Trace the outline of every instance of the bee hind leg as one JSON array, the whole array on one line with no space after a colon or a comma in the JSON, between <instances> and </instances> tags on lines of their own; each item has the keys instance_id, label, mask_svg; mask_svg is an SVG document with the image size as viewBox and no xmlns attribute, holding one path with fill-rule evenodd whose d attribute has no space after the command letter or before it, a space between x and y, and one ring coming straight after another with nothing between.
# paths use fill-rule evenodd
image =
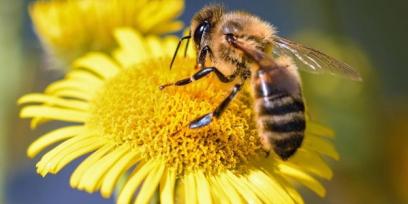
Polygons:
<instances>
[{"instance_id":1,"label":"bee hind leg","mask_svg":"<svg viewBox=\"0 0 408 204\"><path fill-rule=\"evenodd\" d=\"M190 122L189 127L191 129L199 128L207 125L212 122L213 117L213 113L210 113L206 114Z\"/></svg>"},{"instance_id":2,"label":"bee hind leg","mask_svg":"<svg viewBox=\"0 0 408 204\"><path fill-rule=\"evenodd\" d=\"M222 82L227 83L232 81L235 79L236 75L226 76L215 67L206 67L195 73L195 74L188 78L182 79L173 83L170 83L162 85L159 87L161 91L162 90L167 87L170 86L183 86L188 84L194 81L198 80L211 73L214 72L219 80Z\"/></svg>"},{"instance_id":3,"label":"bee hind leg","mask_svg":"<svg viewBox=\"0 0 408 204\"><path fill-rule=\"evenodd\" d=\"M227 107L232 100L240 90L242 85L243 84L236 84L230 93L213 112L206 114L190 122L189 127L191 129L199 128L207 125L211 123L213 118L216 117L216 118L220 117L222 113Z\"/></svg>"}]
</instances>

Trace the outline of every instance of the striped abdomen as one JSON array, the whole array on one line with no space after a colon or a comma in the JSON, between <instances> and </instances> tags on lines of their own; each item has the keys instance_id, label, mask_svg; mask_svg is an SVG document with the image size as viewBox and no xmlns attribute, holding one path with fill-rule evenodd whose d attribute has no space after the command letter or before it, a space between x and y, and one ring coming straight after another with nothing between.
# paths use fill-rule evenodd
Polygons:
<instances>
[{"instance_id":1,"label":"striped abdomen","mask_svg":"<svg viewBox=\"0 0 408 204\"><path fill-rule=\"evenodd\" d=\"M253 79L255 98L256 96L255 108L257 112L260 137L265 150L268 151L273 148L274 152L278 154L284 160L292 156L301 145L304 137L304 133L306 125L304 111L305 109L301 94L299 81L288 72L284 70L258 70Z\"/></svg>"}]
</instances>

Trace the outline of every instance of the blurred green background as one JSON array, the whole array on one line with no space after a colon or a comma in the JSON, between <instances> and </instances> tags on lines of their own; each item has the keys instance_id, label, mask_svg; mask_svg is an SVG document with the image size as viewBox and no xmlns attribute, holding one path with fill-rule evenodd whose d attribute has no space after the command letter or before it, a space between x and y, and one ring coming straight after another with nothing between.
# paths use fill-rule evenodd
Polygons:
<instances>
[{"instance_id":1,"label":"blurred green background","mask_svg":"<svg viewBox=\"0 0 408 204\"><path fill-rule=\"evenodd\" d=\"M342 159L336 162L331 162L335 175L332 181L324 182L328 192L326 197L322 199L307 190L301 190L307 203L408 203L408 69L406 63L408 56L407 52L408 22L407 1L359 0L298 0L288 1L280 0L255 2L226 0L222 1L227 8L245 10L256 14L275 25L281 35L321 50L348 63L361 73L364 79L362 83L350 81L340 78L324 75L303 74L306 98L313 118L333 128L337 134L335 142ZM59 175L41 179L35 172L35 161L29 160L25 154L26 147L45 130L30 131L28 121L19 119L16 99L23 94L34 91L40 91L50 82L61 77L62 73L50 67L38 40L35 35L27 11L27 7L30 1L16 0L0 0L0 97L0 174L0 203L111 203L115 201L101 199L98 194L92 195L70 189L68 182L69 173L76 164L71 165ZM208 1L186 1L186 9L181 19L188 24L193 14Z\"/></svg>"}]
</instances>

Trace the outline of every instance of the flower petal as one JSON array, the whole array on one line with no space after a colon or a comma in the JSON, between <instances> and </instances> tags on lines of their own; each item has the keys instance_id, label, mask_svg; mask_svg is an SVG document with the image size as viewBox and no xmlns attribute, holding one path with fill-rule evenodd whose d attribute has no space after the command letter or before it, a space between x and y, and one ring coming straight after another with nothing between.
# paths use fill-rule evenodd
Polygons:
<instances>
[{"instance_id":1,"label":"flower petal","mask_svg":"<svg viewBox=\"0 0 408 204\"><path fill-rule=\"evenodd\" d=\"M195 180L197 185L198 199L198 203L203 204L211 204L212 202L212 197L211 197L209 184L206 177L204 175L202 171L197 171L195 176Z\"/></svg>"},{"instance_id":2,"label":"flower petal","mask_svg":"<svg viewBox=\"0 0 408 204\"><path fill-rule=\"evenodd\" d=\"M82 146L74 151L71 151L71 153L61 153L62 157L59 160L55 167L52 171L54 174L58 172L63 168L69 163L77 158L86 154L90 152L92 152L104 145L106 143L102 141L97 139L94 139L88 143L83 144Z\"/></svg>"},{"instance_id":3,"label":"flower petal","mask_svg":"<svg viewBox=\"0 0 408 204\"><path fill-rule=\"evenodd\" d=\"M90 53L85 56L80 58L75 61L74 60L73 67L76 68L84 68L97 74L103 78L106 79L110 78L115 75L117 74L120 69L120 68L116 63L111 60L111 58L101 53L95 53Z\"/></svg>"},{"instance_id":4,"label":"flower petal","mask_svg":"<svg viewBox=\"0 0 408 204\"><path fill-rule=\"evenodd\" d=\"M90 193L94 192L98 187L98 184L102 183L101 182L102 178L107 172L123 155L127 153L130 149L127 145L122 145L109 153L102 158L93 165L92 166L88 168L79 184L79 188L83 189Z\"/></svg>"},{"instance_id":5,"label":"flower petal","mask_svg":"<svg viewBox=\"0 0 408 204\"><path fill-rule=\"evenodd\" d=\"M67 79L63 80L61 80L53 83L48 86L45 91L48 94L52 94L62 90L74 90L82 92L87 94L93 96L95 93L99 88L100 87L90 83L76 81Z\"/></svg>"},{"instance_id":6,"label":"flower petal","mask_svg":"<svg viewBox=\"0 0 408 204\"><path fill-rule=\"evenodd\" d=\"M328 156L332 158L332 159L339 160L340 157L333 144L324 139L319 137L320 136L307 135L305 138L304 144L303 146L308 149L313 150L320 153Z\"/></svg>"},{"instance_id":7,"label":"flower petal","mask_svg":"<svg viewBox=\"0 0 408 204\"><path fill-rule=\"evenodd\" d=\"M77 189L81 179L83 179L83 176L87 169L91 166L95 164L100 159L114 148L115 144L105 144L105 145L89 156L83 161L81 163L75 170L71 176L70 181L70 186Z\"/></svg>"},{"instance_id":8,"label":"flower petal","mask_svg":"<svg viewBox=\"0 0 408 204\"><path fill-rule=\"evenodd\" d=\"M316 175L317 176L327 179L331 179L333 175L333 172L317 153L300 148L296 154L291 158L289 160L287 163L294 164L296 167L301 168Z\"/></svg>"},{"instance_id":9,"label":"flower petal","mask_svg":"<svg viewBox=\"0 0 408 204\"><path fill-rule=\"evenodd\" d=\"M73 70L68 73L67 72L66 78L69 79L77 81L77 80L80 81L89 82L92 84L99 85L103 85L104 82L103 79L92 73L88 71L76 69L77 70Z\"/></svg>"},{"instance_id":10,"label":"flower petal","mask_svg":"<svg viewBox=\"0 0 408 204\"><path fill-rule=\"evenodd\" d=\"M159 38L155 36L148 36L146 39L147 46L153 58L154 57L160 57L164 54L164 49L162 48L162 44Z\"/></svg>"},{"instance_id":11,"label":"flower petal","mask_svg":"<svg viewBox=\"0 0 408 204\"><path fill-rule=\"evenodd\" d=\"M159 165L158 161L154 160L150 160L145 163L143 163L139 164L137 168L135 169L133 174L129 177L125 185L121 191L117 200L117 203L125 204L126 203L130 203L131 200L136 190L140 185L144 179L148 176L151 171Z\"/></svg>"},{"instance_id":12,"label":"flower petal","mask_svg":"<svg viewBox=\"0 0 408 204\"><path fill-rule=\"evenodd\" d=\"M227 171L224 175L220 175L224 185L222 186L230 186L234 187L237 192L245 199L245 202L252 203L262 203L262 201L258 199L258 198L251 188L247 181L244 177L238 177L231 172Z\"/></svg>"},{"instance_id":13,"label":"flower petal","mask_svg":"<svg viewBox=\"0 0 408 204\"><path fill-rule=\"evenodd\" d=\"M65 121L70 122L84 122L88 119L89 115L87 113L80 111L71 110L53 107L43 106L34 105L30 106L27 106L23 107L20 113L20 117L23 118L41 117L49 119Z\"/></svg>"},{"instance_id":14,"label":"flower petal","mask_svg":"<svg viewBox=\"0 0 408 204\"><path fill-rule=\"evenodd\" d=\"M184 177L184 193L185 203L192 204L197 203L197 191L196 184L195 182L193 173L189 172L191 173L187 173Z\"/></svg>"},{"instance_id":15,"label":"flower petal","mask_svg":"<svg viewBox=\"0 0 408 204\"><path fill-rule=\"evenodd\" d=\"M123 174L140 160L140 156L136 152L132 151L129 151L108 171L102 182L101 189L100 189L102 197L106 198L110 197L114 189L115 185L118 181L121 175Z\"/></svg>"},{"instance_id":16,"label":"flower petal","mask_svg":"<svg viewBox=\"0 0 408 204\"><path fill-rule=\"evenodd\" d=\"M42 136L31 144L28 149L27 151L27 155L31 158L35 157L37 154L45 148L57 142L61 141L79 134L80 133L84 130L84 126L67 126L69 127L65 127L54 130Z\"/></svg>"},{"instance_id":17,"label":"flower petal","mask_svg":"<svg viewBox=\"0 0 408 204\"><path fill-rule=\"evenodd\" d=\"M146 15L142 12L140 16L139 16L141 24L142 28L142 30L145 30L149 32L153 29L161 26L171 22L172 19L176 17L180 14L184 7L184 1L176 0L166 1L166 9L161 9L158 13L156 8L155 10L157 11L150 12L146 12ZM146 17L150 20L149 21L145 21ZM177 28L180 29L181 27ZM169 32L169 30L166 31Z\"/></svg>"},{"instance_id":18,"label":"flower petal","mask_svg":"<svg viewBox=\"0 0 408 204\"><path fill-rule=\"evenodd\" d=\"M76 90L61 90L52 94L53 95L60 97L63 97L77 99L86 101L90 101L93 97L93 95L91 94L86 93Z\"/></svg>"},{"instance_id":19,"label":"flower petal","mask_svg":"<svg viewBox=\"0 0 408 204\"><path fill-rule=\"evenodd\" d=\"M44 176L48 173L57 173L57 166L60 161L67 155L82 148L86 147L93 144L100 141L99 140L99 139L91 135L86 135L82 136L77 136L70 139L62 143L50 151L45 154L37 164L37 172L43 176Z\"/></svg>"},{"instance_id":20,"label":"flower petal","mask_svg":"<svg viewBox=\"0 0 408 204\"><path fill-rule=\"evenodd\" d=\"M160 202L163 203L173 204L175 199L174 198L176 178L176 174L175 170L171 169L168 169L167 172L165 172L160 184Z\"/></svg>"},{"instance_id":21,"label":"flower petal","mask_svg":"<svg viewBox=\"0 0 408 204\"><path fill-rule=\"evenodd\" d=\"M46 103L47 105L51 105L58 106L63 108L67 108L76 110L87 111L89 110L89 104L81 101L76 100L64 99L57 97L43 94L31 93L33 94L28 94L22 97L18 100L18 104L35 103Z\"/></svg>"},{"instance_id":22,"label":"flower petal","mask_svg":"<svg viewBox=\"0 0 408 204\"><path fill-rule=\"evenodd\" d=\"M271 203L281 203L288 204L293 203L293 200L277 181L275 180L273 176L266 175L265 173L260 170L253 170L249 173L248 178L250 182L249 181L251 187L258 196L259 197L264 197L263 201L268 201Z\"/></svg>"},{"instance_id":23,"label":"flower petal","mask_svg":"<svg viewBox=\"0 0 408 204\"><path fill-rule=\"evenodd\" d=\"M281 177L276 177L275 179L279 180L279 181L282 185L282 186L291 197L294 201L297 204L304 204L304 201L302 197L299 193L289 182L285 180Z\"/></svg>"},{"instance_id":24,"label":"flower petal","mask_svg":"<svg viewBox=\"0 0 408 204\"><path fill-rule=\"evenodd\" d=\"M30 124L30 128L32 129L36 129L38 126L47 122L51 120L50 119L39 117L33 117L31 120Z\"/></svg>"},{"instance_id":25,"label":"flower petal","mask_svg":"<svg viewBox=\"0 0 408 204\"><path fill-rule=\"evenodd\" d=\"M135 201L135 204L139 204L148 203L152 197L158 186L161 178L165 169L165 165L163 161L162 164L160 164L149 174L145 180L141 189L139 192L137 197Z\"/></svg>"},{"instance_id":26,"label":"flower petal","mask_svg":"<svg viewBox=\"0 0 408 204\"><path fill-rule=\"evenodd\" d=\"M163 33L168 33L169 31L172 32L180 30L183 26L185 24L181 21L172 21L174 22L170 22L162 24L159 26L155 27L151 30L152 32Z\"/></svg>"},{"instance_id":27,"label":"flower petal","mask_svg":"<svg viewBox=\"0 0 408 204\"><path fill-rule=\"evenodd\" d=\"M279 171L277 172L287 176L294 179L296 181L301 183L307 187L312 190L318 195L323 198L325 194L326 193L325 188L320 184L321 183L306 173L296 168L291 167L283 163L282 163L278 165Z\"/></svg>"},{"instance_id":28,"label":"flower petal","mask_svg":"<svg viewBox=\"0 0 408 204\"><path fill-rule=\"evenodd\" d=\"M210 184L210 189L215 203L242 203L242 201L239 196L235 191L233 188L231 188L233 193L232 194L228 194L224 189L229 187L227 187L221 186L214 177L215 176L207 176L207 178Z\"/></svg>"},{"instance_id":29,"label":"flower petal","mask_svg":"<svg viewBox=\"0 0 408 204\"><path fill-rule=\"evenodd\" d=\"M125 67L129 67L131 65L138 63L147 58L149 53L146 52L148 49L145 44L144 39L141 34L130 29L123 28L121 29L116 29L114 34L120 46L120 49L116 50L114 53L115 58Z\"/></svg>"},{"instance_id":30,"label":"flower petal","mask_svg":"<svg viewBox=\"0 0 408 204\"><path fill-rule=\"evenodd\" d=\"M323 136L331 138L333 138L335 134L333 130L322 125L314 122L308 121L306 128L306 133L310 133L316 135Z\"/></svg>"}]
</instances>

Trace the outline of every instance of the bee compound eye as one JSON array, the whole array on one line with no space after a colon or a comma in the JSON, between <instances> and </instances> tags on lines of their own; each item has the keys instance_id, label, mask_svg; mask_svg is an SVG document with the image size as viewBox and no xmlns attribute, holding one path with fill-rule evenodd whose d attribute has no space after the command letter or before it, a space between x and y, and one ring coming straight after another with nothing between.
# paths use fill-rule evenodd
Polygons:
<instances>
[{"instance_id":1,"label":"bee compound eye","mask_svg":"<svg viewBox=\"0 0 408 204\"><path fill-rule=\"evenodd\" d=\"M210 27L210 23L207 21L205 21L201 23L196 29L194 33L194 40L197 45L199 45L203 36L204 33L209 31Z\"/></svg>"}]
</instances>

